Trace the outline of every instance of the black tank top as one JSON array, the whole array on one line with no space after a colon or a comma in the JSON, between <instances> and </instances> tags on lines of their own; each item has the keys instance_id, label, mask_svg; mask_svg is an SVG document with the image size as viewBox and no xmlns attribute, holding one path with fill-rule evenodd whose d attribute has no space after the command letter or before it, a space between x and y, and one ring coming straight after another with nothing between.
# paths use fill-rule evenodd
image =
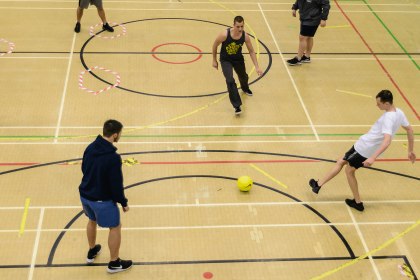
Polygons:
<instances>
[{"instance_id":1,"label":"black tank top","mask_svg":"<svg viewBox=\"0 0 420 280\"><path fill-rule=\"evenodd\" d=\"M244 61L242 53L242 47L245 41L245 31L242 32L242 36L237 40L233 39L230 34L231 27L227 30L227 38L222 44L220 56L221 61L222 60L227 60L235 63L242 62Z\"/></svg>"}]
</instances>

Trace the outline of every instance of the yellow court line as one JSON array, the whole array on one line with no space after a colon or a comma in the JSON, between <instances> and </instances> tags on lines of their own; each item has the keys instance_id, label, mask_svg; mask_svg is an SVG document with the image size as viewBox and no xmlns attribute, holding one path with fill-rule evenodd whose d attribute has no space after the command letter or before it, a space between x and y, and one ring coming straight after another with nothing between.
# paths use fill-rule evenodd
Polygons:
<instances>
[{"instance_id":1,"label":"yellow court line","mask_svg":"<svg viewBox=\"0 0 420 280\"><path fill-rule=\"evenodd\" d=\"M198 112L205 109L210 106L220 101L225 98L228 94L229 93L227 93L220 98L205 106L201 108L181 116L165 121L145 126L128 130L123 131L123 133L130 132L147 128L175 121L176 120L183 118ZM88 138L95 137L98 135L96 134L92 135L78 136L65 137L47 138L48 137L40 138L0 138L0 140L35 140L56 139L73 139Z\"/></svg>"},{"instance_id":2,"label":"yellow court line","mask_svg":"<svg viewBox=\"0 0 420 280\"><path fill-rule=\"evenodd\" d=\"M415 6L416 8L420 9L420 7L408 0L406 0L407 2Z\"/></svg>"},{"instance_id":3,"label":"yellow court line","mask_svg":"<svg viewBox=\"0 0 420 280\"><path fill-rule=\"evenodd\" d=\"M349 27L352 25L345 25L341 26L332 26L320 27L323 28L334 28L345 27Z\"/></svg>"},{"instance_id":4,"label":"yellow court line","mask_svg":"<svg viewBox=\"0 0 420 280\"><path fill-rule=\"evenodd\" d=\"M339 90L338 89L335 91L342 92L352 94L361 96L368 97L372 98L372 96L365 95L356 93L350 92Z\"/></svg>"},{"instance_id":5,"label":"yellow court line","mask_svg":"<svg viewBox=\"0 0 420 280\"><path fill-rule=\"evenodd\" d=\"M27 215L30 201L30 198L27 198L26 200L24 213L23 216L21 224L21 226L18 236L18 238L20 238L24 231Z\"/></svg>"},{"instance_id":6,"label":"yellow court line","mask_svg":"<svg viewBox=\"0 0 420 280\"><path fill-rule=\"evenodd\" d=\"M288 187L277 180L268 174L257 167L255 165L251 164L249 164L253 167L268 177L279 184L280 185L287 189Z\"/></svg>"},{"instance_id":7,"label":"yellow court line","mask_svg":"<svg viewBox=\"0 0 420 280\"><path fill-rule=\"evenodd\" d=\"M416 227L420 224L420 220L419 220L407 229L390 240L386 242L377 248L345 264L327 272L319 276L309 279L312 280L318 280L323 278L336 272L353 264L357 262L362 259L364 259L382 249L386 247L407 233Z\"/></svg>"},{"instance_id":8,"label":"yellow court line","mask_svg":"<svg viewBox=\"0 0 420 280\"><path fill-rule=\"evenodd\" d=\"M259 43L258 39L256 35L249 25L248 25L246 21L245 20L245 24L249 29L253 35L256 41L257 47L257 61L259 60L260 50ZM238 16L238 14L237 14L228 8L215 1L212 0L208 0L220 6L234 14L236 16ZM248 75L248 76L252 76L251 75L255 69L255 64Z\"/></svg>"},{"instance_id":9,"label":"yellow court line","mask_svg":"<svg viewBox=\"0 0 420 280\"><path fill-rule=\"evenodd\" d=\"M213 102L201 108L181 116L165 121L146 126L141 127L123 131L124 133L129 132L135 131L151 127L156 126L174 121L188 116L198 112L205 109L211 105L215 104L216 103L225 98L228 94L229 93L227 93L220 98ZM98 135L94 134L96 135L75 136L69 137L59 137L51 138L47 137L31 138L0 138L0 140L34 140L57 139L62 139L66 140L69 139L73 139L88 138L95 137ZM249 25L245 22L245 24L249 29L255 38L257 46L257 60L259 60L260 50L258 39L256 35ZM231 12L235 15L237 15L237 14L228 8L212 0L208 0L222 7ZM251 76L252 72L255 70L255 66L254 66L248 75L249 76Z\"/></svg>"}]
</instances>

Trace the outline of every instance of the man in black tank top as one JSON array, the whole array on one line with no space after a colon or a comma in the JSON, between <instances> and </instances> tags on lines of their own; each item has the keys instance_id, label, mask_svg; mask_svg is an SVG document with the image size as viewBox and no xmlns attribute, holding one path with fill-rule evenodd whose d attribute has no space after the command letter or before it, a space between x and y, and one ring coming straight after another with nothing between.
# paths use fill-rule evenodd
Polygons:
<instances>
[{"instance_id":1,"label":"man in black tank top","mask_svg":"<svg viewBox=\"0 0 420 280\"><path fill-rule=\"evenodd\" d=\"M244 20L240 15L234 18L234 27L223 31L216 39L213 45L213 61L212 66L218 70L217 53L217 49L220 44L222 44L220 55L220 60L222 71L225 76L230 100L235 110L235 114L239 115L242 112L240 107L242 104L236 84L233 75L233 69L234 69L239 79L243 92L249 96L253 95L248 85L248 76L246 72L244 59L242 53L242 45L245 43L250 54L252 60L256 68L257 73L261 78L262 72L259 68L255 52L252 46L249 35L244 30Z\"/></svg>"}]
</instances>

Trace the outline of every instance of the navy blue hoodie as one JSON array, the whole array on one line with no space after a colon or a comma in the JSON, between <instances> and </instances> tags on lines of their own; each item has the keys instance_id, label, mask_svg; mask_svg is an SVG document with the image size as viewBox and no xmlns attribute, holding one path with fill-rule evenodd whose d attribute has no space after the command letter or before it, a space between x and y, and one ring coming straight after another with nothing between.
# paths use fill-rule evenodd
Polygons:
<instances>
[{"instance_id":1,"label":"navy blue hoodie","mask_svg":"<svg viewBox=\"0 0 420 280\"><path fill-rule=\"evenodd\" d=\"M112 200L115 202L119 203L124 207L126 207L128 201L124 194L122 167L122 161L120 155L116 153L117 149L113 144L98 135L95 141L88 146L84 152L82 166L83 178L79 188L80 195L84 198L91 201L101 201Z\"/></svg>"}]
</instances>

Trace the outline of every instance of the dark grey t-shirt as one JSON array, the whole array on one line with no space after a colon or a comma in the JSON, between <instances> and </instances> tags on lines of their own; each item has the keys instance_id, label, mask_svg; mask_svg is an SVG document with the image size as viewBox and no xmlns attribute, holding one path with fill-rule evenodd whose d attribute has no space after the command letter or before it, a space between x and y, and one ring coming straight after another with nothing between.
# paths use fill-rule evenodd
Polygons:
<instances>
[{"instance_id":1,"label":"dark grey t-shirt","mask_svg":"<svg viewBox=\"0 0 420 280\"><path fill-rule=\"evenodd\" d=\"M293 4L292 10L299 10L300 20L303 25L314 26L319 25L321 20L327 20L330 8L329 0L296 0L295 4Z\"/></svg>"}]
</instances>

